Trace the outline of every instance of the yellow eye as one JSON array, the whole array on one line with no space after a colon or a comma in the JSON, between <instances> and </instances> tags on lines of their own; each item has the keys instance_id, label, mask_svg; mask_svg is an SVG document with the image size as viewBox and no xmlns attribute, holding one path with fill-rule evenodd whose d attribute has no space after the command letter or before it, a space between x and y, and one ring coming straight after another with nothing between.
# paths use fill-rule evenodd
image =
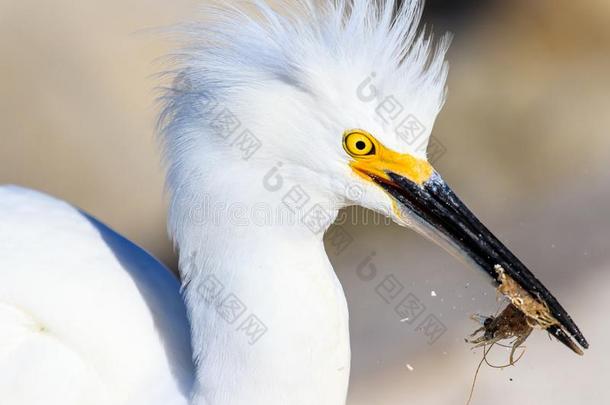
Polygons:
<instances>
[{"instance_id":1,"label":"yellow eye","mask_svg":"<svg viewBox=\"0 0 610 405\"><path fill-rule=\"evenodd\" d=\"M347 153L355 157L360 157L374 155L376 152L375 142L373 141L372 136L365 132L361 130L353 130L345 132L343 143L345 149Z\"/></svg>"}]
</instances>

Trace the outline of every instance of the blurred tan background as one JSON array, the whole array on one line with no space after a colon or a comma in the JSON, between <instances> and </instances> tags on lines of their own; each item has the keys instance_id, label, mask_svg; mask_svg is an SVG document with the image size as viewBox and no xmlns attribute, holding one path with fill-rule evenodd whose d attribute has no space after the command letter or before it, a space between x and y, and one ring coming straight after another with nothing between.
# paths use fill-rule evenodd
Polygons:
<instances>
[{"instance_id":1,"label":"blurred tan background","mask_svg":"<svg viewBox=\"0 0 610 405\"><path fill-rule=\"evenodd\" d=\"M610 268L610 5L606 0L520 0L502 1L431 1L425 17L439 31L448 28L457 33L450 54L449 99L434 132L448 150L436 167L477 214L532 268L574 316L593 346L582 359L538 332L528 342L528 351L518 366L503 370L482 369L473 404L610 404L610 390L605 386L610 376L610 328L608 324ZM136 241L173 267L175 262L165 231L165 204L162 171L154 134L156 73L163 67L153 61L167 52L171 45L147 30L193 17L199 0L110 0L102 2L0 0L0 183L14 183L46 191L87 210ZM467 318L473 313L493 313L497 308L494 291L482 277L412 233L391 225L346 225L355 242L344 253L332 256L350 300L353 348L353 375L348 404L465 404L480 352L472 353L462 339L477 326ZM391 273L447 327L447 332L431 346L415 327L399 321L393 307L376 294L377 283ZM355 268L372 251L381 279L365 282L357 277ZM506 361L506 352L498 351L496 364Z\"/></svg>"}]
</instances>

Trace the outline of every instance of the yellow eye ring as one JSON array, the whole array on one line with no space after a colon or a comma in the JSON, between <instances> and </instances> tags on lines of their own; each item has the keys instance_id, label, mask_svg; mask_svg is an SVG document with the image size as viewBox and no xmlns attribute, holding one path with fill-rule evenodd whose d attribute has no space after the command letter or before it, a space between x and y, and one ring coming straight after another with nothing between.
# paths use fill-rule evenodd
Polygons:
<instances>
[{"instance_id":1,"label":"yellow eye ring","mask_svg":"<svg viewBox=\"0 0 610 405\"><path fill-rule=\"evenodd\" d=\"M376 144L371 135L362 130L350 130L345 132L343 140L343 146L347 153L354 157L364 157L373 155L377 152Z\"/></svg>"}]
</instances>

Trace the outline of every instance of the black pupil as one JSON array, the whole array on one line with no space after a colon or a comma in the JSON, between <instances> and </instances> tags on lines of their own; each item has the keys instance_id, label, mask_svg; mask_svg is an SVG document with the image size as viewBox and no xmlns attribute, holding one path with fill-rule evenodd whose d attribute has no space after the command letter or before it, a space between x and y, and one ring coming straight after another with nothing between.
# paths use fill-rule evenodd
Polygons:
<instances>
[{"instance_id":1,"label":"black pupil","mask_svg":"<svg viewBox=\"0 0 610 405\"><path fill-rule=\"evenodd\" d=\"M365 149L366 145L367 144L363 141L361 140L356 142L356 148L361 151Z\"/></svg>"}]
</instances>

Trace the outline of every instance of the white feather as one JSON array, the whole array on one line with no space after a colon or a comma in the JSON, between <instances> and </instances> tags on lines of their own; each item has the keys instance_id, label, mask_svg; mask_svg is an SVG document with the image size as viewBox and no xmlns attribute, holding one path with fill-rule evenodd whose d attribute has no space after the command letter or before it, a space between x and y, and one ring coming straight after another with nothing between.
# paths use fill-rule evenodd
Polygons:
<instances>
[{"instance_id":1,"label":"white feather","mask_svg":"<svg viewBox=\"0 0 610 405\"><path fill-rule=\"evenodd\" d=\"M63 202L30 190L0 186L0 403L17 405L186 404L194 375L190 358L189 329L179 291L179 284L167 269L141 249L98 222Z\"/></svg>"}]
</instances>

